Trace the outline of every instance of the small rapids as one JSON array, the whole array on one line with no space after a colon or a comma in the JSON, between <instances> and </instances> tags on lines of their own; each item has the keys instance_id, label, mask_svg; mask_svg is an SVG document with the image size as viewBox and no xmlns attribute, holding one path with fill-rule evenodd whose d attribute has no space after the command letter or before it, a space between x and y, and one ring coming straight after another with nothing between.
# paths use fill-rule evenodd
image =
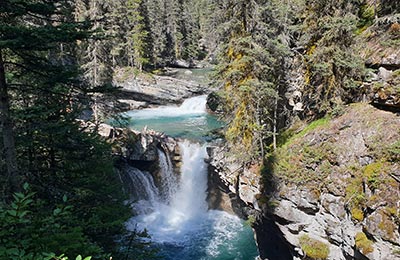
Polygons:
<instances>
[{"instance_id":1,"label":"small rapids","mask_svg":"<svg viewBox=\"0 0 400 260\"><path fill-rule=\"evenodd\" d=\"M141 130L146 127L155 130L159 132L163 132L171 136L195 140L206 140L211 131L224 126L223 122L219 121L216 117L207 113L206 106L206 96L198 96L186 100L179 106L165 106L140 110L132 111L125 113L125 117L129 118L129 127L140 131Z\"/></svg>"},{"instance_id":2,"label":"small rapids","mask_svg":"<svg viewBox=\"0 0 400 260\"><path fill-rule=\"evenodd\" d=\"M135 111L131 111L126 114L129 117L136 119L152 119L173 117L202 115L206 113L206 96L199 96L187 99L179 106L163 106L155 108L149 108Z\"/></svg>"}]
</instances>

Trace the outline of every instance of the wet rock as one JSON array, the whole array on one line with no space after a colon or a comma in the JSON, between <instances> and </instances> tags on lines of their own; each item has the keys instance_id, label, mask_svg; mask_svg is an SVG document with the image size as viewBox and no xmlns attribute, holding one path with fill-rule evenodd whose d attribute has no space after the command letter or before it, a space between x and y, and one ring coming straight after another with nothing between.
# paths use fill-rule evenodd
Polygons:
<instances>
[{"instance_id":1,"label":"wet rock","mask_svg":"<svg viewBox=\"0 0 400 260\"><path fill-rule=\"evenodd\" d=\"M191 68L192 66L190 62L183 60L179 59L174 61L170 64L172 67L181 68Z\"/></svg>"},{"instance_id":2,"label":"wet rock","mask_svg":"<svg viewBox=\"0 0 400 260\"><path fill-rule=\"evenodd\" d=\"M127 73L129 75L117 75L115 85L120 87L119 93L117 95L129 109L136 107L142 107L152 105L163 105L175 103L181 103L186 98L203 94L207 92L207 86L193 81L175 78L171 76L165 76L141 74L135 76L133 73L123 72L119 72L119 74Z\"/></svg>"},{"instance_id":3,"label":"wet rock","mask_svg":"<svg viewBox=\"0 0 400 260\"><path fill-rule=\"evenodd\" d=\"M217 112L221 105L221 98L214 92L213 92L209 94L207 98L207 105L209 109L213 112Z\"/></svg>"},{"instance_id":4,"label":"wet rock","mask_svg":"<svg viewBox=\"0 0 400 260\"><path fill-rule=\"evenodd\" d=\"M118 102L120 102L121 106L121 108L123 111L140 109L145 108L146 108L150 105L149 104L148 102L144 102L132 100L126 99L119 99Z\"/></svg>"}]
</instances>

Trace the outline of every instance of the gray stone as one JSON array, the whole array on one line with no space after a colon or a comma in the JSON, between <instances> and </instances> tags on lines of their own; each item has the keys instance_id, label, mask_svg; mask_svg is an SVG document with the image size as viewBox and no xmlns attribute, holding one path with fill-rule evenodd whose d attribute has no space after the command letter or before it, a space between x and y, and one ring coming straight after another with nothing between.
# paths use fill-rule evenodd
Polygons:
<instances>
[{"instance_id":1,"label":"gray stone","mask_svg":"<svg viewBox=\"0 0 400 260\"><path fill-rule=\"evenodd\" d=\"M310 224L312 220L311 216L298 209L294 203L290 201L286 200L282 200L279 204L275 209L274 214L279 217L286 220L287 222L291 223L295 223Z\"/></svg>"},{"instance_id":2,"label":"gray stone","mask_svg":"<svg viewBox=\"0 0 400 260\"><path fill-rule=\"evenodd\" d=\"M196 95L200 95L205 93L207 89L207 86L193 81L174 78L170 76L144 75L136 76L132 75L125 79L114 82L114 85L121 87L119 97L127 106L138 107L152 105L164 105L174 103L181 103L186 98Z\"/></svg>"},{"instance_id":3,"label":"gray stone","mask_svg":"<svg viewBox=\"0 0 400 260\"><path fill-rule=\"evenodd\" d=\"M378 75L380 79L384 81L388 81L392 76L393 72L384 68L385 67L380 67L379 70Z\"/></svg>"},{"instance_id":4,"label":"gray stone","mask_svg":"<svg viewBox=\"0 0 400 260\"><path fill-rule=\"evenodd\" d=\"M400 65L400 52L395 52L397 53L393 53L382 59L382 64L389 65L393 67L399 67Z\"/></svg>"},{"instance_id":5,"label":"gray stone","mask_svg":"<svg viewBox=\"0 0 400 260\"><path fill-rule=\"evenodd\" d=\"M385 213L384 209L380 208L371 214L366 218L365 227L366 231L377 239L382 239L386 241L390 241L394 244L400 244L400 239L399 228L392 218Z\"/></svg>"},{"instance_id":6,"label":"gray stone","mask_svg":"<svg viewBox=\"0 0 400 260\"><path fill-rule=\"evenodd\" d=\"M323 207L326 211L327 212L333 216L334 216L339 219L344 219L346 215L346 212L344 206L344 201L343 197L335 196L331 194L325 194L325 193L321 195L321 203Z\"/></svg>"}]
</instances>

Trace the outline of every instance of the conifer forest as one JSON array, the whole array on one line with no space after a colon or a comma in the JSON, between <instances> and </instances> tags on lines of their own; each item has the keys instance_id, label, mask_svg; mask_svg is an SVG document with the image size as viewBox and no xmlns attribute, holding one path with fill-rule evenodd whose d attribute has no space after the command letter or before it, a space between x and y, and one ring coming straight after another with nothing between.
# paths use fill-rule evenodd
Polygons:
<instances>
[{"instance_id":1,"label":"conifer forest","mask_svg":"<svg viewBox=\"0 0 400 260\"><path fill-rule=\"evenodd\" d=\"M21 0L0 0L0 260L152 260L290 260L294 259L365 260L395 260L400 258L400 0Z\"/></svg>"}]
</instances>

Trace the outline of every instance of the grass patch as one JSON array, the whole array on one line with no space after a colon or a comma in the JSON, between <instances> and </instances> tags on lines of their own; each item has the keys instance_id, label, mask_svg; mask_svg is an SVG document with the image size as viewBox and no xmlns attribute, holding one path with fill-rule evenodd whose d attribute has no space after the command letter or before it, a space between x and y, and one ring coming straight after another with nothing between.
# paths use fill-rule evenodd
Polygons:
<instances>
[{"instance_id":1,"label":"grass patch","mask_svg":"<svg viewBox=\"0 0 400 260\"><path fill-rule=\"evenodd\" d=\"M303 137L310 132L318 128L326 125L331 121L331 117L330 116L326 116L326 117L313 121L309 124L305 126L302 130L299 131L300 126L297 124L289 129L286 130L279 134L277 142L278 147L286 148L295 140Z\"/></svg>"},{"instance_id":2,"label":"grass patch","mask_svg":"<svg viewBox=\"0 0 400 260\"><path fill-rule=\"evenodd\" d=\"M353 208L351 211L352 218L355 220L360 222L363 221L364 217L364 215L363 211L357 208Z\"/></svg>"},{"instance_id":3,"label":"grass patch","mask_svg":"<svg viewBox=\"0 0 400 260\"><path fill-rule=\"evenodd\" d=\"M400 141L398 141L393 144L387 149L387 154L389 158L389 160L396 162L400 161Z\"/></svg>"},{"instance_id":4,"label":"grass patch","mask_svg":"<svg viewBox=\"0 0 400 260\"><path fill-rule=\"evenodd\" d=\"M364 232L359 232L356 234L355 241L356 247L365 255L366 255L373 252L374 250L372 241L368 239Z\"/></svg>"},{"instance_id":5,"label":"grass patch","mask_svg":"<svg viewBox=\"0 0 400 260\"><path fill-rule=\"evenodd\" d=\"M328 142L324 142L313 145L307 144L302 141L302 138L309 133L330 123L331 119L329 116L315 121L306 126L302 124L298 123L293 126L281 134L278 144L279 147L273 156L275 160L271 161L270 164L277 176L292 183L300 184L304 184L308 186L315 186L322 187L332 170L332 162L336 161L335 148Z\"/></svg>"},{"instance_id":6,"label":"grass patch","mask_svg":"<svg viewBox=\"0 0 400 260\"><path fill-rule=\"evenodd\" d=\"M380 179L380 174L383 169L383 163L381 162L377 162L367 165L364 169L364 175L366 178L368 183L368 187L373 191L378 188L379 185L381 180Z\"/></svg>"},{"instance_id":7,"label":"grass patch","mask_svg":"<svg viewBox=\"0 0 400 260\"><path fill-rule=\"evenodd\" d=\"M312 259L327 259L329 255L330 250L328 245L320 241L311 238L307 235L304 235L299 238L299 241L301 248L306 255L308 257Z\"/></svg>"}]
</instances>

